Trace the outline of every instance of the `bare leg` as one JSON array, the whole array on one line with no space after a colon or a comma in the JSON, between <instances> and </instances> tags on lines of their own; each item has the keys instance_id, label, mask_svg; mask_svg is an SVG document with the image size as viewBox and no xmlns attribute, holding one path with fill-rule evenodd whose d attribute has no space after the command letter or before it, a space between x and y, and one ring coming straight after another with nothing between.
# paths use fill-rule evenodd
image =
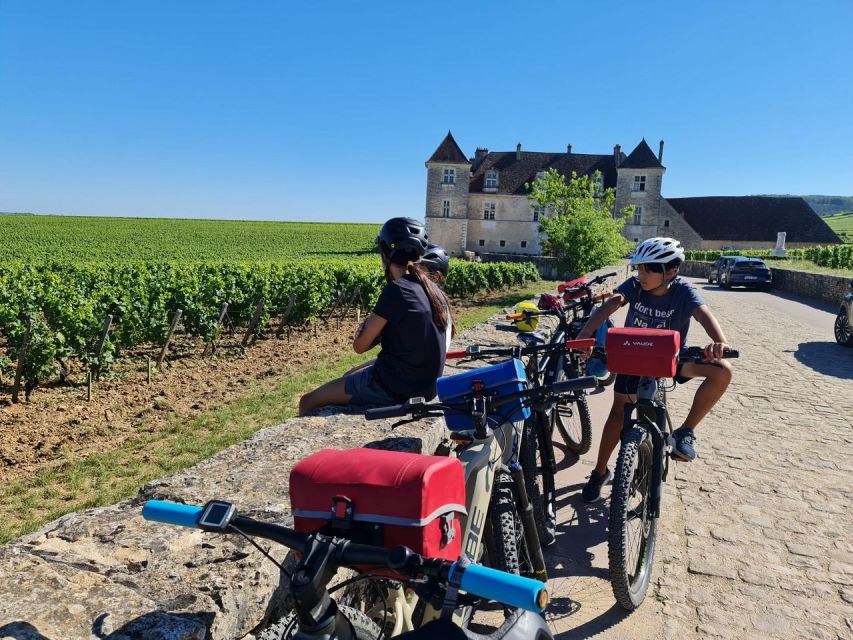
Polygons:
<instances>
[{"instance_id":1,"label":"bare leg","mask_svg":"<svg viewBox=\"0 0 853 640\"><path fill-rule=\"evenodd\" d=\"M715 405L726 390L732 378L732 369L729 363L723 360L718 367L708 364L686 363L681 370L682 375L689 377L704 377L705 379L697 390L690 410L684 421L684 426L694 429Z\"/></svg>"},{"instance_id":2,"label":"bare leg","mask_svg":"<svg viewBox=\"0 0 853 640\"><path fill-rule=\"evenodd\" d=\"M619 442L624 418L624 407L625 403L629 402L629 396L615 392L613 404L603 429L601 441L598 454L597 463L594 470L599 475L603 474L612 453Z\"/></svg>"},{"instance_id":3,"label":"bare leg","mask_svg":"<svg viewBox=\"0 0 853 640\"><path fill-rule=\"evenodd\" d=\"M307 413L319 407L333 404L340 405L346 405L350 403L352 397L345 392L345 376L329 382L302 396L299 403L299 415L303 416Z\"/></svg>"}]
</instances>

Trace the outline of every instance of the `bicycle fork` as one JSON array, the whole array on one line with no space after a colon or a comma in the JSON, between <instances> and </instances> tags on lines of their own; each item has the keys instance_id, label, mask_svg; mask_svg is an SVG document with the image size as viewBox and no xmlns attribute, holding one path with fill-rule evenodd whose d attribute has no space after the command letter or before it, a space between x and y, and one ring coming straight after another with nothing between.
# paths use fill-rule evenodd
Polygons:
<instances>
[{"instance_id":1,"label":"bicycle fork","mask_svg":"<svg viewBox=\"0 0 853 640\"><path fill-rule=\"evenodd\" d=\"M536 527L533 507L529 502L521 465L517 462L513 462L507 467L514 482L518 497L519 513L521 519L526 546L529 553L535 578L543 582L547 582L547 573L540 541Z\"/></svg>"},{"instance_id":2,"label":"bicycle fork","mask_svg":"<svg viewBox=\"0 0 853 640\"><path fill-rule=\"evenodd\" d=\"M653 518L659 518L663 487L663 483L666 472L667 441L668 435L658 426L666 423L665 407L647 400L640 399L632 408L637 409L638 419L631 419L632 412L626 409L623 433L627 433L628 428L635 425L645 430L649 435L652 441L653 452L652 457L652 472L648 505L648 517Z\"/></svg>"}]
</instances>

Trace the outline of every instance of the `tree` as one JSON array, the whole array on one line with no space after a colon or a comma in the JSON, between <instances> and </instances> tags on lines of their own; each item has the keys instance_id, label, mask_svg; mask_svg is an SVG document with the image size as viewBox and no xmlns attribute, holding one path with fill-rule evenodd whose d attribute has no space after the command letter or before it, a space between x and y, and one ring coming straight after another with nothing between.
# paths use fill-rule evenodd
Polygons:
<instances>
[{"instance_id":1,"label":"tree","mask_svg":"<svg viewBox=\"0 0 853 640\"><path fill-rule=\"evenodd\" d=\"M557 257L560 268L576 275L581 275L615 262L623 258L632 249L632 243L623 238L620 232L626 221L633 213L633 204L614 214L615 200L615 189L600 189L600 172L596 171L592 176L579 176L573 171L569 181L554 169L550 169L533 183L525 185L529 192L528 197L532 206L545 211L540 217L539 231L544 234L543 247L546 254Z\"/></svg>"}]
</instances>

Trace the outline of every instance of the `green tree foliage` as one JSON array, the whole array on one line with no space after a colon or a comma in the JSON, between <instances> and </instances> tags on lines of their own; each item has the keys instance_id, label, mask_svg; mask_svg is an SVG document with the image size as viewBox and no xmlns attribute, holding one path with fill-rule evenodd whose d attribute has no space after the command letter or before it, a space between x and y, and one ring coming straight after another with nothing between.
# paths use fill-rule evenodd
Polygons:
<instances>
[{"instance_id":1,"label":"green tree foliage","mask_svg":"<svg viewBox=\"0 0 853 640\"><path fill-rule=\"evenodd\" d=\"M542 244L546 254L557 257L560 267L573 274L580 275L613 263L623 257L630 251L632 244L621 236L620 232L626 220L633 212L633 205L614 215L615 189L600 190L598 186L600 171L591 176L579 176L573 171L569 182L553 168L531 184L526 184L532 206L546 209L545 215L540 217L540 232L546 234Z\"/></svg>"}]
</instances>

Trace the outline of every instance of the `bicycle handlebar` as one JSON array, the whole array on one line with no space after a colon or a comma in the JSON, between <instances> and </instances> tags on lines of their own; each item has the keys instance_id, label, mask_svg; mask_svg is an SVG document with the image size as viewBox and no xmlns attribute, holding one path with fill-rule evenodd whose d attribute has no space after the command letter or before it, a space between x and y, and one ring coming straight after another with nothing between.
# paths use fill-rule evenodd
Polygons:
<instances>
[{"instance_id":1,"label":"bicycle handlebar","mask_svg":"<svg viewBox=\"0 0 853 640\"><path fill-rule=\"evenodd\" d=\"M548 343L537 345L531 345L523 347L483 347L479 345L472 345L462 350L447 351L445 359L454 359L497 356L514 357L519 357L543 351L554 351L561 348L568 350L583 350L595 346L596 342L594 338L575 340L568 340L564 343Z\"/></svg>"},{"instance_id":2,"label":"bicycle handlebar","mask_svg":"<svg viewBox=\"0 0 853 640\"><path fill-rule=\"evenodd\" d=\"M471 564L464 568L461 583L461 589L473 595L539 613L543 612L548 602L547 588L542 582L478 565ZM414 577L423 574L445 580L461 567L460 563L422 557L405 547L390 549L347 542L335 558L339 566L386 566L398 571L404 571ZM275 524L260 522L244 516L237 515L230 521L233 527L247 534L277 542L297 551L304 552L311 537L321 535L303 533ZM196 528L203 511L202 507L160 500L148 500L141 511L145 520L192 528Z\"/></svg>"}]
</instances>

